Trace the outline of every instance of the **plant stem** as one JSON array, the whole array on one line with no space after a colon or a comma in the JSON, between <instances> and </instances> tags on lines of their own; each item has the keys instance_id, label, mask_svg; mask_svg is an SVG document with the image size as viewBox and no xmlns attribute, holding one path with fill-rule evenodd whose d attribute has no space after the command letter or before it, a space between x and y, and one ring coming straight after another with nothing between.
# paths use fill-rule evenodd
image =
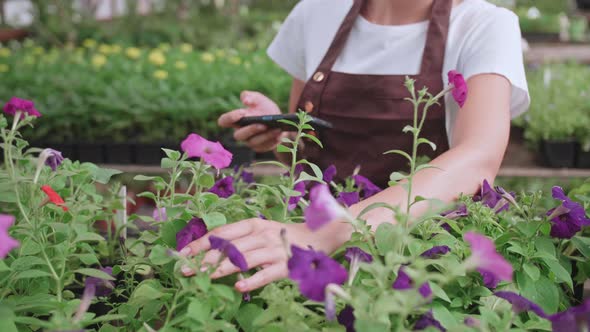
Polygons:
<instances>
[{"instance_id":1,"label":"plant stem","mask_svg":"<svg viewBox=\"0 0 590 332\"><path fill-rule=\"evenodd\" d=\"M53 266L53 265L47 255L44 248L43 248L41 252L42 252L44 258L51 272L56 283L56 294L58 299L58 303L62 301L62 296L61 279L57 274Z\"/></svg>"}]
</instances>

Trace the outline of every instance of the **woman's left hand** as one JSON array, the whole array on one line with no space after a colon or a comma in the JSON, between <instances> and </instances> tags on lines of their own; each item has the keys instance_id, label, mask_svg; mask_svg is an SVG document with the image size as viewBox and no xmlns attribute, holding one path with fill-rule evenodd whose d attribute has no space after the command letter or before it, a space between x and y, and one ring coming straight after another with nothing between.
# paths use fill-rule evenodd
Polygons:
<instances>
[{"instance_id":1,"label":"woman's left hand","mask_svg":"<svg viewBox=\"0 0 590 332\"><path fill-rule=\"evenodd\" d=\"M210 250L209 236L213 235L232 242L244 256L249 269L262 268L248 278L239 281L234 285L239 292L246 292L254 290L274 281L288 276L287 262L288 258L287 249L284 242L281 238L281 230L285 229L286 241L289 245L293 244L305 248L310 246L317 250L330 254L350 238L351 230L347 223L334 222L318 231L312 232L303 224L286 224L257 218L253 218L216 228L201 238L187 245L192 251L187 255L196 255L203 251L207 251L202 262L201 272L206 271L209 266L215 266L222 255L218 250ZM238 268L225 257L211 277L215 279L239 272ZM188 277L196 272L183 268L183 274Z\"/></svg>"}]
</instances>

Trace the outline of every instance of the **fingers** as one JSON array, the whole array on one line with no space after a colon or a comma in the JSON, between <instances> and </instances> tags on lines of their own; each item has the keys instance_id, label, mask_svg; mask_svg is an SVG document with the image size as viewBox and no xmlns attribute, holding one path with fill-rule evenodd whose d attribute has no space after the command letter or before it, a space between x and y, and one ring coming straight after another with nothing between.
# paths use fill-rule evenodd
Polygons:
<instances>
[{"instance_id":1,"label":"fingers","mask_svg":"<svg viewBox=\"0 0 590 332\"><path fill-rule=\"evenodd\" d=\"M190 243L186 246L191 249L190 255L196 255L201 252L210 249L209 235L214 235L222 238L226 240L231 241L245 236L253 232L255 228L258 219L248 219L236 223L222 226L215 229L199 239Z\"/></svg>"},{"instance_id":2,"label":"fingers","mask_svg":"<svg viewBox=\"0 0 590 332\"><path fill-rule=\"evenodd\" d=\"M247 141L247 145L251 148L256 152L266 152L272 150L280 143L281 133L281 129L275 129L273 130L267 131L258 135L253 136Z\"/></svg>"},{"instance_id":3,"label":"fingers","mask_svg":"<svg viewBox=\"0 0 590 332\"><path fill-rule=\"evenodd\" d=\"M258 92L252 91L242 91L240 98L242 102L245 106L252 107L254 107L263 101L267 99L267 97L262 94Z\"/></svg>"},{"instance_id":4,"label":"fingers","mask_svg":"<svg viewBox=\"0 0 590 332\"><path fill-rule=\"evenodd\" d=\"M239 281L235 284L236 289L242 293L254 290L264 286L274 281L284 278L288 277L288 270L285 262L281 262L272 265L265 269L261 270L250 277L246 279Z\"/></svg>"},{"instance_id":5,"label":"fingers","mask_svg":"<svg viewBox=\"0 0 590 332\"><path fill-rule=\"evenodd\" d=\"M267 131L267 127L265 125L259 124L255 124L253 125L249 125L235 130L234 133L234 138L238 141L247 141L254 136L258 135Z\"/></svg>"},{"instance_id":6,"label":"fingers","mask_svg":"<svg viewBox=\"0 0 590 332\"><path fill-rule=\"evenodd\" d=\"M268 242L262 237L249 234L251 236L246 236L233 241L232 242L240 252L245 253L253 251L264 247ZM203 259L201 264L206 267L209 266L213 266L217 264L222 255L222 253L216 250L209 250ZM250 267L250 264L247 265Z\"/></svg>"},{"instance_id":7,"label":"fingers","mask_svg":"<svg viewBox=\"0 0 590 332\"><path fill-rule=\"evenodd\" d=\"M238 121L247 114L247 110L243 109L238 109L223 114L219 117L218 122L219 126L226 128L233 128L238 127L236 123Z\"/></svg>"},{"instance_id":8,"label":"fingers","mask_svg":"<svg viewBox=\"0 0 590 332\"><path fill-rule=\"evenodd\" d=\"M286 254L279 250L268 250L268 248L264 248L251 251L244 254L249 269L255 268L264 264L268 264L277 262L286 257ZM223 277L241 271L237 267L232 264L228 259L224 259L224 260L217 269L211 276L214 279Z\"/></svg>"}]
</instances>

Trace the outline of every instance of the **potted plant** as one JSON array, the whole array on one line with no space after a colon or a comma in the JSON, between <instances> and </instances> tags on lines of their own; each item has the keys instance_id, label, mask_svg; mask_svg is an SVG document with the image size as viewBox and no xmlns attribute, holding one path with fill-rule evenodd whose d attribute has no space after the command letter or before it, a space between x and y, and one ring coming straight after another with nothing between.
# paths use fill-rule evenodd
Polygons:
<instances>
[{"instance_id":1,"label":"potted plant","mask_svg":"<svg viewBox=\"0 0 590 332\"><path fill-rule=\"evenodd\" d=\"M519 17L519 21L522 33L525 39L530 42L556 42L560 40L559 38L561 29L560 20L560 15L539 10L537 7L532 7L528 8L520 8L515 11Z\"/></svg>"}]
</instances>

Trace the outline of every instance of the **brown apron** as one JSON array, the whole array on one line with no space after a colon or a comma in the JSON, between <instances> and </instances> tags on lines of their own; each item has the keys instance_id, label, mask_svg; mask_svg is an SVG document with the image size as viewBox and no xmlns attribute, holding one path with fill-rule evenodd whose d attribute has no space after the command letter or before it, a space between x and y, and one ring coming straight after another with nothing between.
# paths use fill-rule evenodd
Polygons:
<instances>
[{"instance_id":1,"label":"brown apron","mask_svg":"<svg viewBox=\"0 0 590 332\"><path fill-rule=\"evenodd\" d=\"M307 142L303 155L310 161L324 169L333 163L337 168L340 180L351 175L356 166L361 166L360 174L365 176L383 188L387 187L390 173L396 171L408 171L409 167L408 161L403 157L393 154L383 155L387 150L398 149L411 153L413 137L410 133L401 133L404 126L413 124L413 105L403 98L409 98L410 94L404 85L406 75L367 75L349 74L331 71L345 44L365 0L354 0L353 5L336 34L332 43L316 71L304 87L298 107L307 111L312 115L331 122L334 128L315 133L324 145L323 150L311 142ZM416 90L426 86L431 93L436 94L444 88L442 77L443 66L450 15L452 7L452 0L434 0L420 72L418 75L407 75L416 80ZM432 159L449 149L445 121L445 109L444 100L440 100L440 104L430 108L421 135L436 144L438 150L434 151L427 145L421 145L418 155L426 155Z\"/></svg>"}]
</instances>

